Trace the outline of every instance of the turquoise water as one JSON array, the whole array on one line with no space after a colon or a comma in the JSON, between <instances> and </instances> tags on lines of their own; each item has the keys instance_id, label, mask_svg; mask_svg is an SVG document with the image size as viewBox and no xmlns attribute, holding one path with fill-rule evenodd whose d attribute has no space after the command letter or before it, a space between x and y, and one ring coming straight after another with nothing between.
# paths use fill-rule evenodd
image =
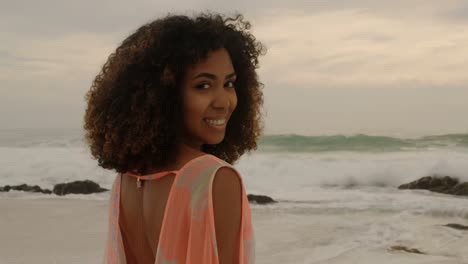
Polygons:
<instances>
[{"instance_id":1,"label":"turquoise water","mask_svg":"<svg viewBox=\"0 0 468 264\"><path fill-rule=\"evenodd\" d=\"M305 152L345 151L381 152L396 151L402 151L421 150L435 148L445 148L458 149L456 148L468 149L468 134L455 134L428 136L410 139L398 138L383 136L374 136L360 134L351 136L338 135L330 136L314 136L292 135L274 135L262 137L259 142L259 150L268 151Z\"/></svg>"},{"instance_id":2,"label":"turquoise water","mask_svg":"<svg viewBox=\"0 0 468 264\"><path fill-rule=\"evenodd\" d=\"M258 150L269 152L304 152L308 153L338 151L365 152L387 152L436 149L468 150L468 133L461 133L457 134L437 135L428 135L417 138L406 138L386 136L378 136L361 134L353 135L341 135L311 136L291 134L287 135L268 135L261 137L258 143ZM0 130L0 147L18 147L22 148L53 147L86 147L83 137L82 130L77 129L63 130L50 130L46 131L36 130Z\"/></svg>"}]
</instances>

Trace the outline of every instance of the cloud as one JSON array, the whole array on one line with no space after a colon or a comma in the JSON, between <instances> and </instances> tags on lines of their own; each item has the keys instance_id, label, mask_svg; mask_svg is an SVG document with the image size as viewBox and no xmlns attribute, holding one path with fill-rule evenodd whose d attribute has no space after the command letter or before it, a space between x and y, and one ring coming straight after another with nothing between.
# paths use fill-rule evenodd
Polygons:
<instances>
[{"instance_id":1,"label":"cloud","mask_svg":"<svg viewBox=\"0 0 468 264\"><path fill-rule=\"evenodd\" d=\"M369 32L352 33L348 36L344 36L343 40L350 41L365 41L370 43L375 42L377 43L388 42L395 40L395 38L389 35L386 35L381 33L369 31Z\"/></svg>"},{"instance_id":2,"label":"cloud","mask_svg":"<svg viewBox=\"0 0 468 264\"><path fill-rule=\"evenodd\" d=\"M99 66L103 64L106 58L112 51L116 45L114 37L110 35L81 32L73 32L52 37L46 36L31 38L24 36L16 36L12 34L8 35L4 43L10 49L0 51L0 58L2 58L0 80L7 80L28 79L33 80L38 78L43 79L57 78L59 80L65 76L72 75L84 77L83 75L93 71L97 71Z\"/></svg>"},{"instance_id":3,"label":"cloud","mask_svg":"<svg viewBox=\"0 0 468 264\"><path fill-rule=\"evenodd\" d=\"M0 10L0 26L2 45L0 49L0 122L15 127L50 127L79 126L84 109L83 96L108 56L126 36L143 24L168 12L190 14L196 11L211 10L231 14L241 11L252 24L254 35L267 46L268 52L260 61L260 76L265 85L265 103L271 114L266 126L273 132L332 133L336 131L370 131L370 126L378 126L378 132L413 130L436 131L438 124L447 129L461 130L467 126L462 120L468 113L468 106L464 103L468 66L468 35L462 33L468 31L466 20L468 5L464 0L402 0L386 1L364 0L241 0L234 2L207 0L177 2L172 0L112 1L64 1L54 0L32 1L18 0L5 3ZM400 120L407 112L414 114L406 120ZM313 124L304 125L303 120L315 120ZM418 102L419 96L424 96L424 102ZM405 124L417 124L414 128Z\"/></svg>"},{"instance_id":4,"label":"cloud","mask_svg":"<svg viewBox=\"0 0 468 264\"><path fill-rule=\"evenodd\" d=\"M255 26L256 36L268 46L268 54L262 61L262 76L273 84L310 87L315 85L326 86L386 86L411 82L443 85L459 85L468 82L468 67L468 36L459 33L468 31L468 24L457 23L441 19L429 19L423 16L417 16L403 20L385 16L378 16L361 9L347 9L349 10L329 11L311 15L305 12L294 12L289 14L282 11L278 11L262 18Z\"/></svg>"},{"instance_id":5,"label":"cloud","mask_svg":"<svg viewBox=\"0 0 468 264\"><path fill-rule=\"evenodd\" d=\"M445 18L451 20L459 20L459 22L466 22L467 19L468 21L468 2L464 1L457 1L457 4L452 6L447 11L443 13Z\"/></svg>"}]
</instances>

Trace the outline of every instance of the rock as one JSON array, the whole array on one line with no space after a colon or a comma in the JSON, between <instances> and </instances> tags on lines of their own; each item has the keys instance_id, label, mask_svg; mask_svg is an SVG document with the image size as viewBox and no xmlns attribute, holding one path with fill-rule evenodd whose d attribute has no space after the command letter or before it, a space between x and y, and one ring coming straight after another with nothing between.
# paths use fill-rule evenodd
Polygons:
<instances>
[{"instance_id":1,"label":"rock","mask_svg":"<svg viewBox=\"0 0 468 264\"><path fill-rule=\"evenodd\" d=\"M108 189L102 188L98 184L94 182L89 180L84 180L86 181L76 181L68 183L66 183L56 184L53 189L53 193L58 194L56 195L77 194L86 194L97 193L101 192L108 191Z\"/></svg>"},{"instance_id":2,"label":"rock","mask_svg":"<svg viewBox=\"0 0 468 264\"><path fill-rule=\"evenodd\" d=\"M454 223L450 223L445 225L443 226L445 226L460 230L468 230L468 226L466 226L459 224Z\"/></svg>"},{"instance_id":3,"label":"rock","mask_svg":"<svg viewBox=\"0 0 468 264\"><path fill-rule=\"evenodd\" d=\"M247 196L249 202L254 202L258 204L262 204L277 203L277 201L273 200L271 197L263 195L259 195L249 194Z\"/></svg>"},{"instance_id":4,"label":"rock","mask_svg":"<svg viewBox=\"0 0 468 264\"><path fill-rule=\"evenodd\" d=\"M457 185L453 187L452 194L459 195L468 196L468 182L464 182L464 183L457 184Z\"/></svg>"},{"instance_id":5,"label":"rock","mask_svg":"<svg viewBox=\"0 0 468 264\"><path fill-rule=\"evenodd\" d=\"M11 186L7 185L3 187L0 187L0 191L7 192L11 191L9 190L14 190L30 192L37 192L49 194L51 193L51 191L47 189L43 189L36 185L32 186L25 184L20 184L22 185Z\"/></svg>"},{"instance_id":6,"label":"rock","mask_svg":"<svg viewBox=\"0 0 468 264\"><path fill-rule=\"evenodd\" d=\"M399 189L434 189L443 190L443 189L452 187L457 184L458 184L458 179L447 176L440 178L442 177L433 176L435 177L429 176L425 176L427 177L423 177L418 180L399 186Z\"/></svg>"},{"instance_id":7,"label":"rock","mask_svg":"<svg viewBox=\"0 0 468 264\"><path fill-rule=\"evenodd\" d=\"M427 176L421 178L418 180L405 184L399 186L398 189L423 189L435 192L448 194L468 196L468 182L460 183L458 179L448 176L443 177L437 176Z\"/></svg>"},{"instance_id":8,"label":"rock","mask_svg":"<svg viewBox=\"0 0 468 264\"><path fill-rule=\"evenodd\" d=\"M23 185L16 186L19 188L15 190L20 190L30 192L41 192L42 190L39 186L35 185L34 186L30 186L26 184L21 184Z\"/></svg>"},{"instance_id":9,"label":"rock","mask_svg":"<svg viewBox=\"0 0 468 264\"><path fill-rule=\"evenodd\" d=\"M0 192L9 192L11 188L9 185L7 185L3 187L0 187Z\"/></svg>"},{"instance_id":10,"label":"rock","mask_svg":"<svg viewBox=\"0 0 468 264\"><path fill-rule=\"evenodd\" d=\"M398 245L390 247L390 250L395 251L404 251L410 253L421 254L425 254L425 253L415 248L409 248L405 246Z\"/></svg>"}]
</instances>

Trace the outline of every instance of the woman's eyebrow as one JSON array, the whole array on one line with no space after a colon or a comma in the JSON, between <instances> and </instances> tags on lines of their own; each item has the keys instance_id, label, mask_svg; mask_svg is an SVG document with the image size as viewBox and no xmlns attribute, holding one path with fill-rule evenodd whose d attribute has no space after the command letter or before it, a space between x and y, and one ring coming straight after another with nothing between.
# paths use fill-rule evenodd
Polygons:
<instances>
[{"instance_id":1,"label":"woman's eyebrow","mask_svg":"<svg viewBox=\"0 0 468 264\"><path fill-rule=\"evenodd\" d=\"M192 79L195 79L203 77L215 80L216 79L217 79L216 75L209 73L201 73L197 75Z\"/></svg>"},{"instance_id":2,"label":"woman's eyebrow","mask_svg":"<svg viewBox=\"0 0 468 264\"><path fill-rule=\"evenodd\" d=\"M234 77L238 77L237 76L235 72L231 72L233 73L226 75L225 79L229 79Z\"/></svg>"},{"instance_id":3,"label":"woman's eyebrow","mask_svg":"<svg viewBox=\"0 0 468 264\"><path fill-rule=\"evenodd\" d=\"M203 77L208 78L214 80L218 79L217 78L216 75L209 73L203 72L205 73L201 73L195 76L193 79L195 79ZM236 73L234 72L231 73L225 76L225 79L231 78L236 76Z\"/></svg>"}]
</instances>

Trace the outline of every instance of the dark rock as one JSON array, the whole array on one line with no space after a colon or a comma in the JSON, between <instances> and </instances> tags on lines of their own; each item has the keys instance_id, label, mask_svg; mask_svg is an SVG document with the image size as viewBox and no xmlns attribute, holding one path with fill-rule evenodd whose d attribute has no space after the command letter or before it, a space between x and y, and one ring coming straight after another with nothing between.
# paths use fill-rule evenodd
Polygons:
<instances>
[{"instance_id":1,"label":"dark rock","mask_svg":"<svg viewBox=\"0 0 468 264\"><path fill-rule=\"evenodd\" d=\"M56 195L77 194L86 194L97 193L101 192L108 191L108 189L102 188L96 183L92 181L88 180L84 180L86 181L76 181L68 183L66 183L56 184L53 189L53 193L58 194Z\"/></svg>"},{"instance_id":2,"label":"dark rock","mask_svg":"<svg viewBox=\"0 0 468 264\"><path fill-rule=\"evenodd\" d=\"M465 226L460 224L452 223L448 223L450 224L446 224L445 226L460 230L468 230L468 226Z\"/></svg>"},{"instance_id":3,"label":"dark rock","mask_svg":"<svg viewBox=\"0 0 468 264\"><path fill-rule=\"evenodd\" d=\"M249 202L254 202L258 204L262 204L277 203L277 201L273 200L271 197L263 195L259 195L249 194L247 196Z\"/></svg>"},{"instance_id":4,"label":"dark rock","mask_svg":"<svg viewBox=\"0 0 468 264\"><path fill-rule=\"evenodd\" d=\"M30 192L42 192L42 189L38 186L37 185L31 186L24 184L21 185L17 187L20 187L20 190Z\"/></svg>"},{"instance_id":5,"label":"dark rock","mask_svg":"<svg viewBox=\"0 0 468 264\"><path fill-rule=\"evenodd\" d=\"M452 194L459 195L468 196L468 182L464 182L464 183L457 184L457 185L453 187Z\"/></svg>"},{"instance_id":6,"label":"dark rock","mask_svg":"<svg viewBox=\"0 0 468 264\"><path fill-rule=\"evenodd\" d=\"M460 181L456 178L454 178L447 176L443 177L442 180L443 184L453 186L458 184L459 182Z\"/></svg>"},{"instance_id":7,"label":"dark rock","mask_svg":"<svg viewBox=\"0 0 468 264\"><path fill-rule=\"evenodd\" d=\"M398 189L423 189L435 192L448 194L468 196L468 182L460 183L458 179L451 177L447 176L443 177L437 176L427 176L415 181L405 184L399 186Z\"/></svg>"},{"instance_id":8,"label":"dark rock","mask_svg":"<svg viewBox=\"0 0 468 264\"><path fill-rule=\"evenodd\" d=\"M36 185L32 186L25 184L20 184L22 185L11 186L7 185L3 187L0 187L0 191L7 192L11 190L23 191L30 192L50 193L51 193L51 191L46 189L43 189Z\"/></svg>"},{"instance_id":9,"label":"dark rock","mask_svg":"<svg viewBox=\"0 0 468 264\"><path fill-rule=\"evenodd\" d=\"M425 253L415 248L410 248L405 246L398 245L390 247L390 250L395 251L404 251L410 253L421 254L425 254Z\"/></svg>"},{"instance_id":10,"label":"dark rock","mask_svg":"<svg viewBox=\"0 0 468 264\"><path fill-rule=\"evenodd\" d=\"M3 187L0 187L0 192L9 192L11 188L9 185L7 185Z\"/></svg>"},{"instance_id":11,"label":"dark rock","mask_svg":"<svg viewBox=\"0 0 468 264\"><path fill-rule=\"evenodd\" d=\"M47 189L43 189L36 185L33 186L25 184L11 186L7 185L3 187L0 187L0 192L7 192L11 190L39 193L50 194L54 193L58 195L63 195L71 193L78 194L87 194L99 192L108 191L108 189L102 188L96 183L88 180L84 181L77 181L69 183L64 183L55 185L53 191Z\"/></svg>"}]
</instances>

